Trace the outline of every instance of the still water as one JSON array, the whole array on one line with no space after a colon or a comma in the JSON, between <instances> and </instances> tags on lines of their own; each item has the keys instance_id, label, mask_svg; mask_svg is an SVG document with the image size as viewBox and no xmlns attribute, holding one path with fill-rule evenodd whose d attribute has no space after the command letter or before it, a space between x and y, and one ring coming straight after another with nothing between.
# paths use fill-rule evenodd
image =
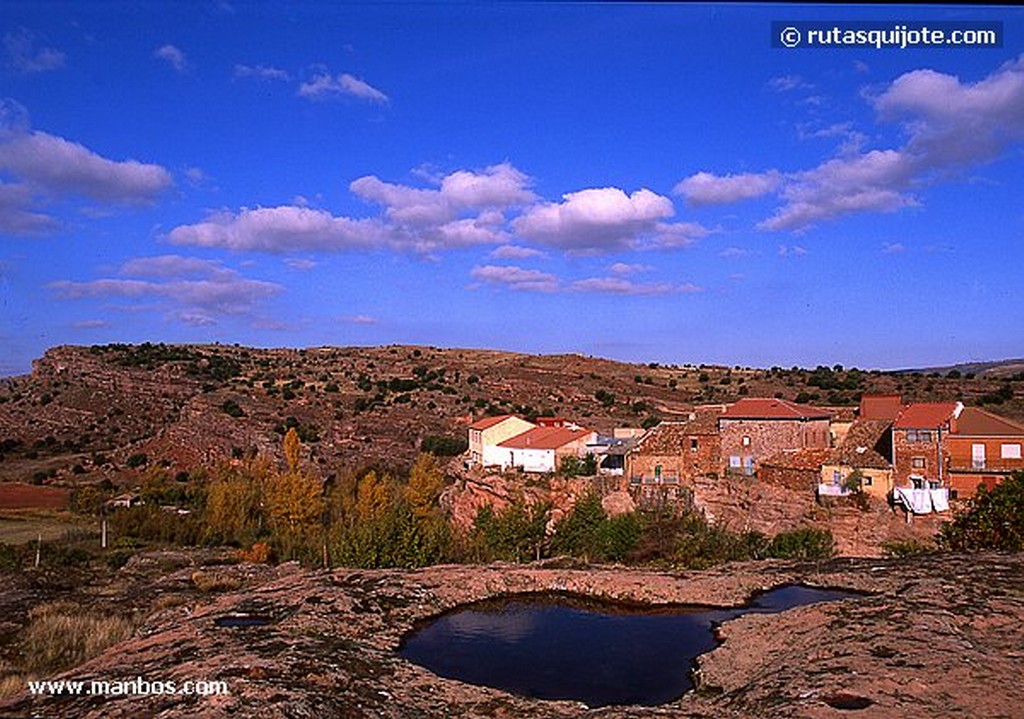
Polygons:
<instances>
[{"instance_id":1,"label":"still water","mask_svg":"<svg viewBox=\"0 0 1024 719\"><path fill-rule=\"evenodd\" d=\"M399 650L403 657L442 676L540 699L568 699L581 701L592 707L616 704L658 705L677 699L692 687L691 674L696 657L716 647L713 625L747 613L772 613L811 603L856 597L856 593L788 584L763 594L745 607L730 609L678 606L654 609L603 603L566 595L521 595L467 605L441 616L406 637Z\"/></svg>"}]
</instances>

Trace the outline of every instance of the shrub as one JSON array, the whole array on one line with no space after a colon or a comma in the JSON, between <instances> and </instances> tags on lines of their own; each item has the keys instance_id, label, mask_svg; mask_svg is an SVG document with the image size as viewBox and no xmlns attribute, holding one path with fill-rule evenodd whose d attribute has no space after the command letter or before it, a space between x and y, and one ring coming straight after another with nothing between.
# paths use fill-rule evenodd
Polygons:
<instances>
[{"instance_id":1,"label":"shrub","mask_svg":"<svg viewBox=\"0 0 1024 719\"><path fill-rule=\"evenodd\" d=\"M884 556L894 558L911 557L931 553L935 551L935 546L925 543L913 538L902 540L890 540L883 542L881 546Z\"/></svg>"},{"instance_id":2,"label":"shrub","mask_svg":"<svg viewBox=\"0 0 1024 719\"><path fill-rule=\"evenodd\" d=\"M769 557L785 559L820 559L832 557L834 553L834 541L831 532L826 529L801 528L796 530L777 534L768 546L766 552Z\"/></svg>"},{"instance_id":3,"label":"shrub","mask_svg":"<svg viewBox=\"0 0 1024 719\"><path fill-rule=\"evenodd\" d=\"M148 463L148 458L146 454L142 453L138 453L130 456L126 462L127 466L131 468L137 468Z\"/></svg>"},{"instance_id":4,"label":"shrub","mask_svg":"<svg viewBox=\"0 0 1024 719\"><path fill-rule=\"evenodd\" d=\"M221 409L227 414L233 417L237 418L245 416L244 410L233 400L229 399L222 404Z\"/></svg>"},{"instance_id":5,"label":"shrub","mask_svg":"<svg viewBox=\"0 0 1024 719\"><path fill-rule=\"evenodd\" d=\"M422 440L421 447L421 451L433 454L437 456L457 456L468 450L468 440L463 437L457 437L442 435L429 435Z\"/></svg>"},{"instance_id":6,"label":"shrub","mask_svg":"<svg viewBox=\"0 0 1024 719\"><path fill-rule=\"evenodd\" d=\"M1021 551L1024 547L1024 471L1017 471L989 490L980 484L976 494L968 503L966 510L955 517L952 523L944 523L940 529L939 538L940 546L956 551L975 551L989 549L1009 551Z\"/></svg>"}]
</instances>

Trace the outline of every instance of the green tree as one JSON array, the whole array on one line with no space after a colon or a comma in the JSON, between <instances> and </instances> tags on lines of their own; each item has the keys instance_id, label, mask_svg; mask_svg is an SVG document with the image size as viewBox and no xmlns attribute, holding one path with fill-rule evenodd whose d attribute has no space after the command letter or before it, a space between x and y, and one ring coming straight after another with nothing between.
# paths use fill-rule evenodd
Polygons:
<instances>
[{"instance_id":1,"label":"green tree","mask_svg":"<svg viewBox=\"0 0 1024 719\"><path fill-rule=\"evenodd\" d=\"M1015 552L1024 550L1024 471L1016 471L990 490L979 484L976 495L969 501L965 510L957 515L952 522L942 524L939 535L939 546L956 551L976 551L989 549Z\"/></svg>"}]
</instances>

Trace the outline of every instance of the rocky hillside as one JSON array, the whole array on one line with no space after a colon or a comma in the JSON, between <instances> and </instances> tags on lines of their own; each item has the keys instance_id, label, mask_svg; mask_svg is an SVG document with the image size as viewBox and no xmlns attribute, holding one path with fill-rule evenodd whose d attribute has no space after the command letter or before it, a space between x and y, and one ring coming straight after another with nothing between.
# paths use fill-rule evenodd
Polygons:
<instances>
[{"instance_id":1,"label":"rocky hillside","mask_svg":"<svg viewBox=\"0 0 1024 719\"><path fill-rule=\"evenodd\" d=\"M604 432L616 426L648 425L686 413L694 404L732 401L742 396L779 396L798 401L837 406L855 404L862 392L901 392L909 401L961 399L970 404L984 403L1006 416L1024 418L1024 378L867 371L838 367L813 369L631 364L578 355L528 355L497 351L404 346L290 349L260 349L219 345L55 346L34 363L32 375L7 379L0 387L0 480L74 482L118 475L156 462L180 472L218 459L255 452L277 453L285 429L296 425L314 460L327 469L377 463L407 465L427 437L465 437L465 425L487 413L560 414Z\"/></svg>"}]
</instances>

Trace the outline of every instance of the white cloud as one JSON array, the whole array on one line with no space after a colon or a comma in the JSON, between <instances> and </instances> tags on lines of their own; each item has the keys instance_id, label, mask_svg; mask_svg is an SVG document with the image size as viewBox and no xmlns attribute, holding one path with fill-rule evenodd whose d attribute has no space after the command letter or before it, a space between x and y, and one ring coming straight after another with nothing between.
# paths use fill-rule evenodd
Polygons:
<instances>
[{"instance_id":1,"label":"white cloud","mask_svg":"<svg viewBox=\"0 0 1024 719\"><path fill-rule=\"evenodd\" d=\"M882 254L896 254L904 252L905 248L903 244L898 242L884 244L881 250Z\"/></svg>"},{"instance_id":2,"label":"white cloud","mask_svg":"<svg viewBox=\"0 0 1024 719\"><path fill-rule=\"evenodd\" d=\"M1024 138L1024 54L976 83L966 84L953 76L931 70L919 70L907 73L896 79L889 88L874 100L874 105L882 120L903 120L910 138L905 151L916 158L923 171L944 166L956 167L990 160L1001 152L1009 143Z\"/></svg>"},{"instance_id":3,"label":"white cloud","mask_svg":"<svg viewBox=\"0 0 1024 719\"><path fill-rule=\"evenodd\" d=\"M188 324L213 324L220 315L248 315L263 301L280 293L283 289L279 284L245 278L234 270L221 266L218 262L172 255L136 258L122 265L118 274L128 278L105 278L82 282L62 280L50 283L48 287L62 300L75 300L91 298L122 299L156 299L170 316ZM154 279L136 279L140 277L148 277Z\"/></svg>"},{"instance_id":4,"label":"white cloud","mask_svg":"<svg viewBox=\"0 0 1024 719\"><path fill-rule=\"evenodd\" d=\"M237 213L224 212L216 213L200 223L176 227L166 237L171 244L205 247L218 247L238 251L257 251L273 253L282 253L294 251L338 251L348 249L377 247L385 243L389 234L387 228L375 220L355 220L344 217L335 217L325 210L291 206L280 206L270 208L242 209Z\"/></svg>"},{"instance_id":5,"label":"white cloud","mask_svg":"<svg viewBox=\"0 0 1024 719\"><path fill-rule=\"evenodd\" d=\"M95 319L91 320L86 320L74 322L72 326L78 329L95 329L104 328L110 326L110 322L106 320Z\"/></svg>"},{"instance_id":6,"label":"white cloud","mask_svg":"<svg viewBox=\"0 0 1024 719\"><path fill-rule=\"evenodd\" d=\"M252 66L241 64L236 64L234 68L234 77L239 78L252 78L262 80L272 80L289 81L291 78L289 73L285 70L269 66L260 65Z\"/></svg>"},{"instance_id":7,"label":"white cloud","mask_svg":"<svg viewBox=\"0 0 1024 719\"><path fill-rule=\"evenodd\" d=\"M753 254L749 250L742 248L732 246L724 249L718 253L720 257L728 259L737 259L747 257Z\"/></svg>"},{"instance_id":8,"label":"white cloud","mask_svg":"<svg viewBox=\"0 0 1024 719\"><path fill-rule=\"evenodd\" d=\"M701 292L702 288L689 283L676 285L671 283L663 282L637 283L622 277L608 277L604 278L590 278L576 281L572 283L571 287L573 291L623 295L663 295Z\"/></svg>"},{"instance_id":9,"label":"white cloud","mask_svg":"<svg viewBox=\"0 0 1024 719\"><path fill-rule=\"evenodd\" d=\"M653 269L650 265L625 263L621 262L616 262L609 267L609 270L612 274L621 276L641 273L649 271Z\"/></svg>"},{"instance_id":10,"label":"white cloud","mask_svg":"<svg viewBox=\"0 0 1024 719\"><path fill-rule=\"evenodd\" d=\"M143 163L133 160L115 161L104 158L77 143L39 131L0 130L0 170L6 170L16 175L24 182L41 191L57 194L77 194L95 200L110 202L136 202L152 200L174 184L170 173L160 165Z\"/></svg>"},{"instance_id":11,"label":"white cloud","mask_svg":"<svg viewBox=\"0 0 1024 719\"><path fill-rule=\"evenodd\" d=\"M801 76L793 74L782 76L777 76L768 81L768 87L777 92L787 92L792 90L805 89L811 89L813 86L806 82Z\"/></svg>"},{"instance_id":12,"label":"white cloud","mask_svg":"<svg viewBox=\"0 0 1024 719\"><path fill-rule=\"evenodd\" d=\"M32 193L26 186L0 182L0 233L23 236L28 236L48 233L58 228L59 224L55 219L46 215L32 211Z\"/></svg>"},{"instance_id":13,"label":"white cloud","mask_svg":"<svg viewBox=\"0 0 1024 719\"><path fill-rule=\"evenodd\" d=\"M325 73L320 73L310 80L301 84L298 91L298 95L311 99L317 99L341 95L353 97L380 104L386 104L390 101L386 94L362 80L347 73L343 73L335 77Z\"/></svg>"},{"instance_id":14,"label":"white cloud","mask_svg":"<svg viewBox=\"0 0 1024 719\"><path fill-rule=\"evenodd\" d=\"M893 212L921 204L913 191L930 183L953 177L968 167L993 160L1024 137L1024 54L975 83L965 83L955 76L927 69L906 72L870 100L880 122L901 122L908 140L899 148L862 151L866 136L847 123L838 123L803 136L843 138L838 157L828 159L812 169L781 175L774 171L758 174L719 177L701 172L680 182L675 189L693 204L726 202L776 192L783 202L771 216L757 224L758 229L796 231L855 212Z\"/></svg>"},{"instance_id":15,"label":"white cloud","mask_svg":"<svg viewBox=\"0 0 1024 719\"><path fill-rule=\"evenodd\" d=\"M64 66L65 54L55 49L47 47L36 47L34 34L23 28L18 31L6 34L3 41L8 66L23 74L32 74L59 69Z\"/></svg>"},{"instance_id":16,"label":"white cloud","mask_svg":"<svg viewBox=\"0 0 1024 719\"><path fill-rule=\"evenodd\" d=\"M778 245L778 255L782 257L800 257L806 255L807 251L804 247L797 245L790 246L784 245Z\"/></svg>"},{"instance_id":17,"label":"white cloud","mask_svg":"<svg viewBox=\"0 0 1024 719\"><path fill-rule=\"evenodd\" d=\"M643 239L655 233L660 221L673 215L674 211L670 200L647 189L640 189L628 195L620 189L610 187L583 190L563 195L563 203L545 202L532 206L512 222L513 229L521 237L570 251L586 252L605 251L637 247Z\"/></svg>"},{"instance_id":18,"label":"white cloud","mask_svg":"<svg viewBox=\"0 0 1024 719\"><path fill-rule=\"evenodd\" d=\"M189 64L183 51L171 44L166 44L153 52L153 57L167 62L176 72L181 73L187 72L189 68Z\"/></svg>"},{"instance_id":19,"label":"white cloud","mask_svg":"<svg viewBox=\"0 0 1024 719\"><path fill-rule=\"evenodd\" d=\"M304 271L311 270L318 266L317 262L309 259L299 258L290 258L285 260L285 264L294 269Z\"/></svg>"},{"instance_id":20,"label":"white cloud","mask_svg":"<svg viewBox=\"0 0 1024 719\"><path fill-rule=\"evenodd\" d=\"M847 158L832 159L809 171L795 173L781 193L786 203L771 217L758 224L758 229L775 230L800 230L823 220L828 220L847 213L860 211L891 212L918 204L916 199L903 192L914 178L915 164L907 154L896 150L875 150L865 154Z\"/></svg>"},{"instance_id":21,"label":"white cloud","mask_svg":"<svg viewBox=\"0 0 1024 719\"><path fill-rule=\"evenodd\" d=\"M445 223L468 211L479 210L496 210L500 212L479 215L483 221L490 224L499 224L505 221L499 210L533 201L537 197L529 190L530 178L509 163L502 163L477 171L459 170L441 178L439 189L426 189L386 182L373 175L358 178L350 184L350 190L363 199L384 206L387 219L402 225L419 226Z\"/></svg>"},{"instance_id":22,"label":"white cloud","mask_svg":"<svg viewBox=\"0 0 1024 719\"><path fill-rule=\"evenodd\" d=\"M473 278L483 283L508 287L513 290L552 292L559 290L558 279L553 275L536 270L525 269L515 266L501 266L487 265L474 267L470 273Z\"/></svg>"},{"instance_id":23,"label":"white cloud","mask_svg":"<svg viewBox=\"0 0 1024 719\"><path fill-rule=\"evenodd\" d=\"M750 173L721 176L717 176L707 172L699 172L679 182L673 190L675 194L685 197L688 203L695 206L700 205L725 204L762 196L774 192L780 185L783 179L780 172L772 170L762 173Z\"/></svg>"},{"instance_id":24,"label":"white cloud","mask_svg":"<svg viewBox=\"0 0 1024 719\"><path fill-rule=\"evenodd\" d=\"M516 245L503 245L494 249L487 257L495 259L521 259L544 256L543 252L534 248L525 247Z\"/></svg>"},{"instance_id":25,"label":"white cloud","mask_svg":"<svg viewBox=\"0 0 1024 719\"><path fill-rule=\"evenodd\" d=\"M340 318L340 321L347 324L364 325L374 325L379 323L378 317L362 314L358 314Z\"/></svg>"}]
</instances>

